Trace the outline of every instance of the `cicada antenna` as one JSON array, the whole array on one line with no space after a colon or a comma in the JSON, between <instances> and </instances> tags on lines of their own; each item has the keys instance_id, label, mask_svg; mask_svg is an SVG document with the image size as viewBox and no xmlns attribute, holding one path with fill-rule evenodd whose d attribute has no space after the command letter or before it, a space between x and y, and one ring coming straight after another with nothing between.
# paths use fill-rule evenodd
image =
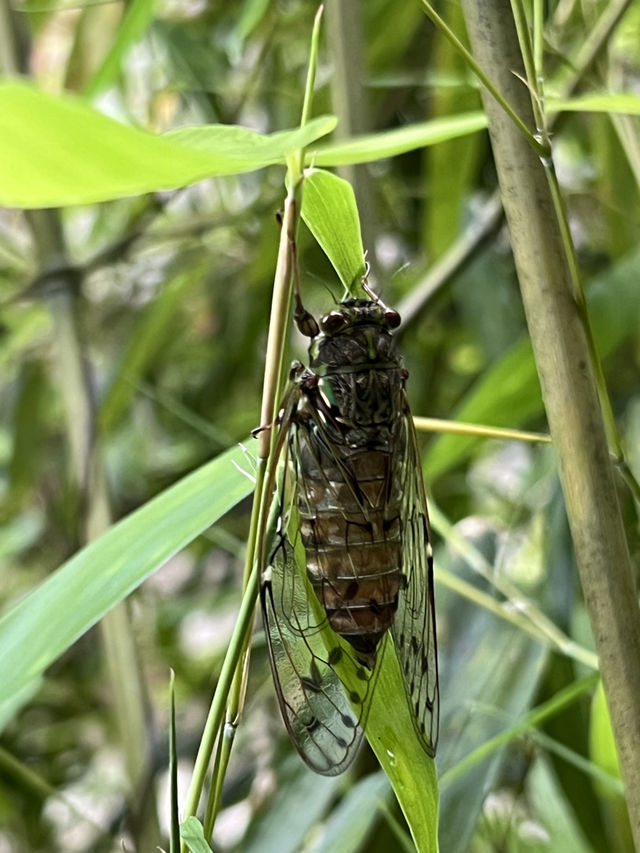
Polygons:
<instances>
[{"instance_id":1,"label":"cicada antenna","mask_svg":"<svg viewBox=\"0 0 640 853\"><path fill-rule=\"evenodd\" d=\"M293 279L293 291L295 304L294 315L294 320L300 332L307 337L312 338L318 335L319 331L318 325L314 317L307 311L302 302L300 284L300 278L297 253L297 245L295 239L290 239L289 246Z\"/></svg>"}]
</instances>

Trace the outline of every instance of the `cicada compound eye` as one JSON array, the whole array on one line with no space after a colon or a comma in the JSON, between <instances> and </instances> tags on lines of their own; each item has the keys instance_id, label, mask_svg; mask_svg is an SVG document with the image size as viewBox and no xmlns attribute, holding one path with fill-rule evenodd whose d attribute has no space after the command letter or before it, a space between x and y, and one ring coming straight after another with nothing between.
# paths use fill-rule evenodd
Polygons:
<instances>
[{"instance_id":1,"label":"cicada compound eye","mask_svg":"<svg viewBox=\"0 0 640 853\"><path fill-rule=\"evenodd\" d=\"M347 327L348 323L343 311L332 311L320 319L320 327L322 332L329 335L333 335L336 334Z\"/></svg>"},{"instance_id":2,"label":"cicada compound eye","mask_svg":"<svg viewBox=\"0 0 640 853\"><path fill-rule=\"evenodd\" d=\"M394 329L398 328L401 322L401 318L399 313L393 309L385 307L385 314L384 314L387 327L390 329Z\"/></svg>"}]
</instances>

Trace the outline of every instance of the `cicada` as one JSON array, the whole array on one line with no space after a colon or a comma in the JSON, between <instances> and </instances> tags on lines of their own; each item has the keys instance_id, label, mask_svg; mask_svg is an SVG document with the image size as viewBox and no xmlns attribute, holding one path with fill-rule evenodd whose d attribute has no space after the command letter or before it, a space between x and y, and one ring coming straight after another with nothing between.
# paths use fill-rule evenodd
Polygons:
<instances>
[{"instance_id":1,"label":"cicada","mask_svg":"<svg viewBox=\"0 0 640 853\"><path fill-rule=\"evenodd\" d=\"M393 332L400 323L399 313L385 306L365 284L366 298L348 298L316 322L304 309L296 312L298 326L310 339L308 368L295 361L291 371L291 385L279 416L276 455L285 462L275 494L275 525L261 565L261 605L272 671L282 716L294 745L309 766L323 775L340 774L353 760L360 744L383 647L391 636L404 678L406 697L416 731L427 753L434 756L438 732L439 699L433 570L426 502L415 433L405 389L408 374L396 350Z\"/></svg>"}]
</instances>

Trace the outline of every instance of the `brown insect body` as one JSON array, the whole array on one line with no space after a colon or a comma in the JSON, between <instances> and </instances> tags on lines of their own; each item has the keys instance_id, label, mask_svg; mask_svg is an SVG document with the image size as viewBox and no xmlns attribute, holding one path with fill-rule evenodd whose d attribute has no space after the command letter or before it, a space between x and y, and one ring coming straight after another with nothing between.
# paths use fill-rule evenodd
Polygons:
<instances>
[{"instance_id":1,"label":"brown insect body","mask_svg":"<svg viewBox=\"0 0 640 853\"><path fill-rule=\"evenodd\" d=\"M291 371L292 384L281 415L275 456L285 458L282 481L275 494L273 533L261 567L261 605L274 682L284 722L302 758L316 771L329 776L344 771L356 755L375 689L380 651L390 634L403 675L408 706L417 734L426 752L433 756L437 742L439 703L432 562L425 497L414 430L405 391L407 374L397 353L392 333L400 321L399 315L374 299L347 299L317 323L299 304L296 316L300 330L311 338L308 369L296 362Z\"/></svg>"},{"instance_id":2,"label":"brown insect body","mask_svg":"<svg viewBox=\"0 0 640 853\"><path fill-rule=\"evenodd\" d=\"M393 473L394 460L402 453L405 373L389 330L397 325L399 317L371 300L349 300L321 321L321 333L313 340L310 350L312 374L304 373L300 380L301 394L293 419L308 424L299 441L301 477L298 484L297 504L309 579L334 631L347 640L368 667L374 666L376 646L390 626L397 608L398 594L406 581L402 572L401 507L400 481Z\"/></svg>"}]
</instances>

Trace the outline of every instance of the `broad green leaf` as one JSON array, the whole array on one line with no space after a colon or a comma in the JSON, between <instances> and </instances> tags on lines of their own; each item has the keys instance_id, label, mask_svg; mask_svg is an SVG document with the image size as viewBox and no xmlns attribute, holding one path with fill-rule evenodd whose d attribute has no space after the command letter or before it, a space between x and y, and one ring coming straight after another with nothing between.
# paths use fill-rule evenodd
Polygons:
<instances>
[{"instance_id":1,"label":"broad green leaf","mask_svg":"<svg viewBox=\"0 0 640 853\"><path fill-rule=\"evenodd\" d=\"M211 853L212 849L206 841L202 825L197 818L191 816L184 821L180 828L180 833L181 837L186 843L189 850L193 853Z\"/></svg>"},{"instance_id":2,"label":"broad green leaf","mask_svg":"<svg viewBox=\"0 0 640 853\"><path fill-rule=\"evenodd\" d=\"M128 6L123 20L119 28L117 36L110 50L85 90L86 96L92 96L107 88L117 80L122 64L123 59L131 48L149 28L154 16L157 0L134 0Z\"/></svg>"},{"instance_id":3,"label":"broad green leaf","mask_svg":"<svg viewBox=\"0 0 640 853\"><path fill-rule=\"evenodd\" d=\"M375 687L365 724L365 734L390 782L407 821L418 853L433 853L438 850L437 840L438 818L438 786L435 762L425 751L416 733L408 704L403 678L390 636L379 651L382 656L375 682ZM350 668L344 668L338 663L337 670L346 687L358 693L362 686Z\"/></svg>"},{"instance_id":4,"label":"broad green leaf","mask_svg":"<svg viewBox=\"0 0 640 853\"><path fill-rule=\"evenodd\" d=\"M74 642L108 611L140 585L145 578L251 492L253 486L246 474L241 471L249 466L249 457L242 447L234 447L186 477L113 526L99 538L81 550L0 619L0 640L2 680L0 686L0 704L10 699L29 682L38 676Z\"/></svg>"},{"instance_id":5,"label":"broad green leaf","mask_svg":"<svg viewBox=\"0 0 640 853\"><path fill-rule=\"evenodd\" d=\"M366 736L390 782L409 826L418 853L436 853L438 849L438 822L439 800L437 775L435 761L426 754L415 731L407 701L402 675L392 644L388 641L385 651L366 725Z\"/></svg>"},{"instance_id":6,"label":"broad green leaf","mask_svg":"<svg viewBox=\"0 0 640 853\"><path fill-rule=\"evenodd\" d=\"M366 271L358 212L353 189L348 182L326 171L315 169L305 171L301 216L331 262L345 287L350 291L363 277Z\"/></svg>"},{"instance_id":7,"label":"broad green leaf","mask_svg":"<svg viewBox=\"0 0 640 853\"><path fill-rule=\"evenodd\" d=\"M235 163L267 165L275 163L283 163L288 155L294 151L307 146L313 141L321 136L331 132L335 127L337 121L332 115L313 119L302 127L291 130L280 131L265 135L238 126L212 125L187 127L167 132L161 138L184 146L190 150L228 158Z\"/></svg>"},{"instance_id":8,"label":"broad green leaf","mask_svg":"<svg viewBox=\"0 0 640 853\"><path fill-rule=\"evenodd\" d=\"M343 142L338 142L310 148L307 157L308 162L320 166L331 166L364 163L391 157L440 142L456 138L482 130L488 125L483 113L478 111L434 120L373 134L358 136Z\"/></svg>"},{"instance_id":9,"label":"broad green leaf","mask_svg":"<svg viewBox=\"0 0 640 853\"><path fill-rule=\"evenodd\" d=\"M286 155L307 145L334 128L334 117L323 117L312 120L302 128L264 135L239 127L220 125L190 128L159 136L120 123L98 112L81 99L67 95L57 97L15 80L0 84L0 205L31 208L93 203L132 195L176 188L210 176L236 174L278 163L285 163Z\"/></svg>"}]
</instances>

